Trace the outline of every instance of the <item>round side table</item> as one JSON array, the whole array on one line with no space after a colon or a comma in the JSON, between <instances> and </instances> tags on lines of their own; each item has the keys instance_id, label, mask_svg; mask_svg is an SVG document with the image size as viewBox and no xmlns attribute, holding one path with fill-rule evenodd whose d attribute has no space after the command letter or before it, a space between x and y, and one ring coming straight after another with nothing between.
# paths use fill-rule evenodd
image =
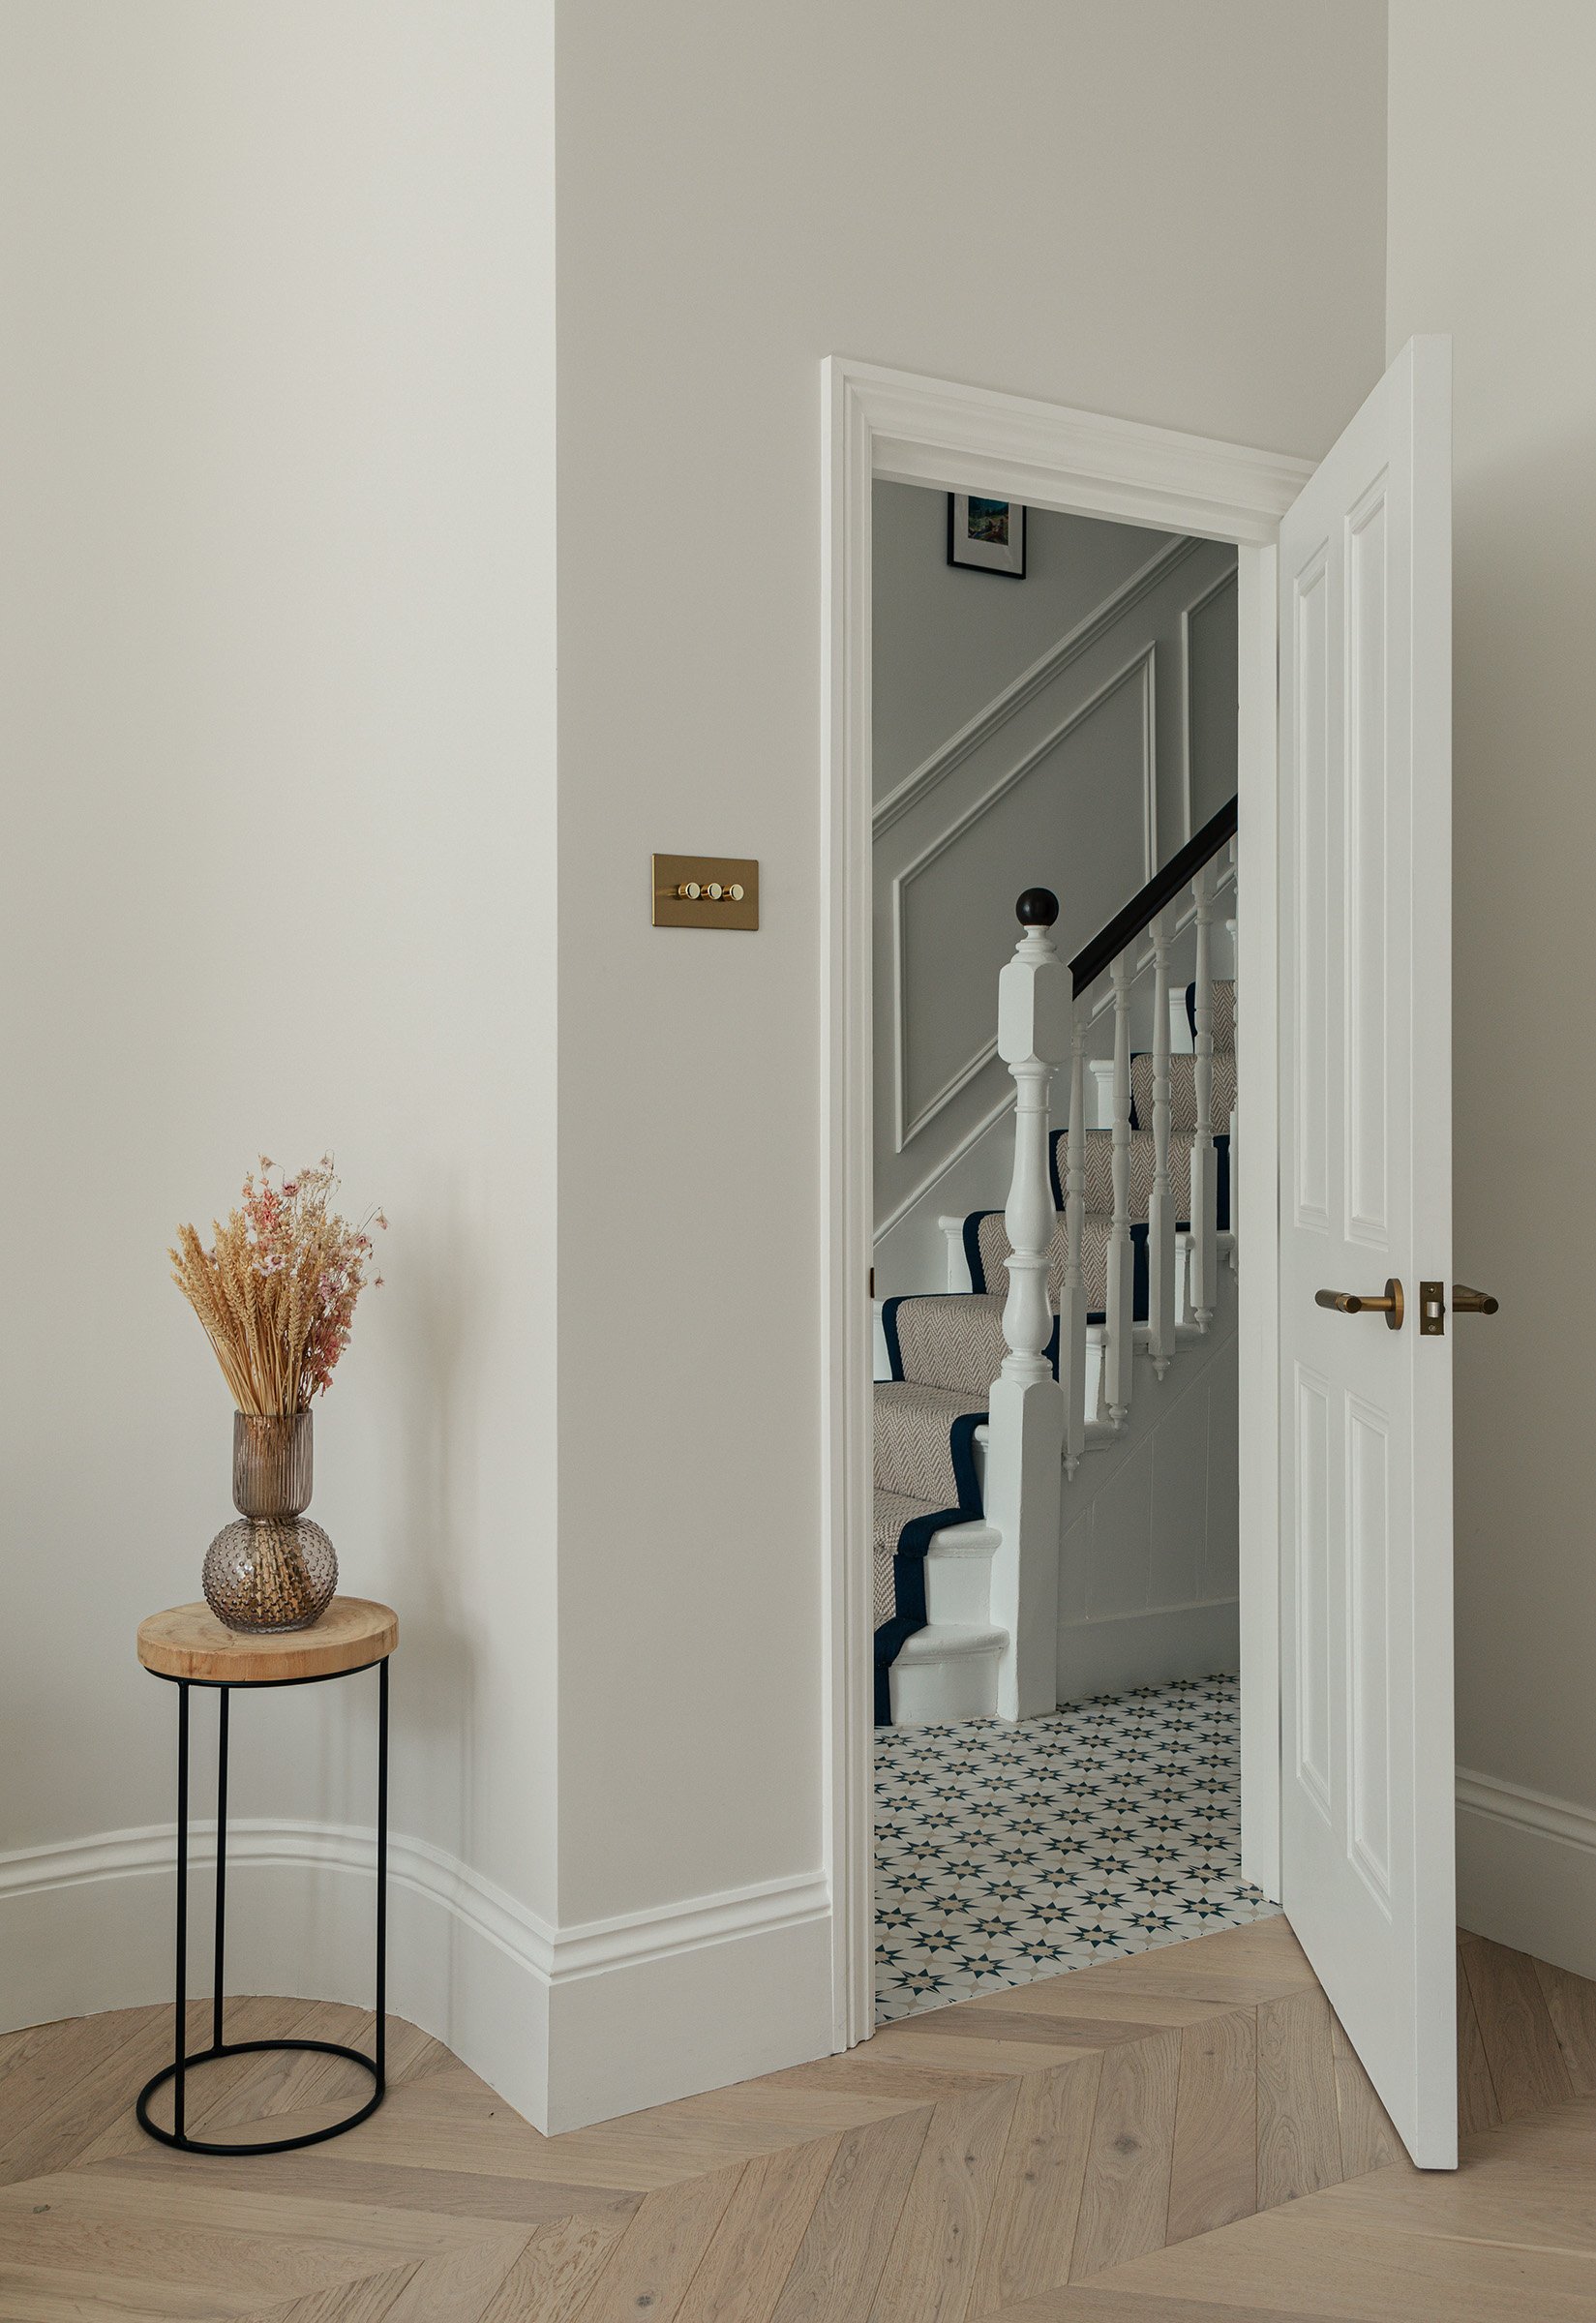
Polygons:
<instances>
[{"instance_id":1,"label":"round side table","mask_svg":"<svg viewBox=\"0 0 1596 2323\"><path fill-rule=\"evenodd\" d=\"M178 1687L178 1724L174 2060L148 2080L136 2101L136 2119L150 2136L183 2152L235 2156L279 2153L321 2142L356 2126L374 2112L384 2097L388 1726L388 1661L398 1643L398 1616L386 1605L338 1596L312 1628L250 1635L226 1630L201 1602L147 1616L137 1631L137 1657L147 1670ZM226 2042L224 2034L225 1944L229 1699L233 1690L314 1684L375 1668L378 1670L378 1715L375 2040L373 2056L333 2042L293 2038ZM185 2134L185 2078L189 2067L222 2057L281 2050L309 2051L342 2057L373 2074L374 2094L346 2119L307 2134L251 2143L208 2143ZM190 1690L198 1685L219 1695L217 1825L212 2041L204 2050L186 2054ZM174 2084L173 2128L163 2128L149 2116L150 2097L168 2079Z\"/></svg>"}]
</instances>

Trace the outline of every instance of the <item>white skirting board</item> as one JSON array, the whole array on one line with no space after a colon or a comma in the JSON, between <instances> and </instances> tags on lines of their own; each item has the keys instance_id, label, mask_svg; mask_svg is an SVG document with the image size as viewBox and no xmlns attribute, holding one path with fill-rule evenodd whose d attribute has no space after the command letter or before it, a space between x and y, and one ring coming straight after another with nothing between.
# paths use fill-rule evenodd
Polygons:
<instances>
[{"instance_id":1,"label":"white skirting board","mask_svg":"<svg viewBox=\"0 0 1596 2323\"><path fill-rule=\"evenodd\" d=\"M1458 1918L1460 1926L1587 1978L1596 1979L1596 1810L1460 1767L1458 1775Z\"/></svg>"},{"instance_id":2,"label":"white skirting board","mask_svg":"<svg viewBox=\"0 0 1596 2323\"><path fill-rule=\"evenodd\" d=\"M1060 1627L1057 1697L1062 1705L1129 1691L1137 1687L1236 1672L1239 1648L1239 1603L1235 1598L1223 1603L1204 1603Z\"/></svg>"},{"instance_id":3,"label":"white skirting board","mask_svg":"<svg viewBox=\"0 0 1596 2323\"><path fill-rule=\"evenodd\" d=\"M830 2051L830 1905L824 1876L804 1875L557 1931L444 1852L398 1833L390 1835L388 2007L444 2042L539 2129L549 2134L805 2061ZM0 2030L172 1999L174 1832L153 1825L0 1856ZM373 2005L375 1960L374 1832L368 1829L238 1819L228 1824L227 1990ZM191 1833L190 1991L195 1998L209 1992L213 1835L196 1822Z\"/></svg>"}]
</instances>

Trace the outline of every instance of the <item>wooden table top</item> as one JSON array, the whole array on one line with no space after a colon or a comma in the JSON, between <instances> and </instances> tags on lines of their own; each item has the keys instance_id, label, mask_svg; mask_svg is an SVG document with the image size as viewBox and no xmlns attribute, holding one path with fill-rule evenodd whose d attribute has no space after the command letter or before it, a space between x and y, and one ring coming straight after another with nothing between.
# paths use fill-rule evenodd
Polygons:
<instances>
[{"instance_id":1,"label":"wooden table top","mask_svg":"<svg viewBox=\"0 0 1596 2323\"><path fill-rule=\"evenodd\" d=\"M398 1643L398 1615L388 1606L359 1598L337 1596L312 1627L286 1632L249 1633L226 1630L203 1602L169 1609L146 1617L137 1631L137 1655L145 1669L171 1678L241 1684L333 1676L391 1655Z\"/></svg>"}]
</instances>

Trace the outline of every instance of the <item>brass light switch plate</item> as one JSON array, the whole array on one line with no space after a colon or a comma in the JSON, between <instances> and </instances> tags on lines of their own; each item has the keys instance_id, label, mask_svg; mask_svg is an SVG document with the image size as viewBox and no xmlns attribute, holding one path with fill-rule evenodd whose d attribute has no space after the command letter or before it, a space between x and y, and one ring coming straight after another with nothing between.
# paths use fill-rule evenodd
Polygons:
<instances>
[{"instance_id":1,"label":"brass light switch plate","mask_svg":"<svg viewBox=\"0 0 1596 2323\"><path fill-rule=\"evenodd\" d=\"M654 854L652 858L652 922L655 926L707 927L757 930L759 923L759 867L757 860L713 858Z\"/></svg>"}]
</instances>

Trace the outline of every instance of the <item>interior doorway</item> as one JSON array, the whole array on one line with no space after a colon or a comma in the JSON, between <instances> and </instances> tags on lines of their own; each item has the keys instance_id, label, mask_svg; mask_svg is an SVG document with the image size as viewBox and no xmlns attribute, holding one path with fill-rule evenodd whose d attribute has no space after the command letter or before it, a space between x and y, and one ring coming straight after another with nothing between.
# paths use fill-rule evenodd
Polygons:
<instances>
[{"instance_id":1,"label":"interior doorway","mask_svg":"<svg viewBox=\"0 0 1596 2323\"><path fill-rule=\"evenodd\" d=\"M1232 543L877 479L872 494L872 739L875 1812L876 2021L1259 1917L1276 1907L1240 1871L1237 1243L1229 1202L1236 1149L1237 550ZM1054 1323L1051 1372L1080 1409L1064 1450L1063 1501L1043 1479L1058 1563L1056 1674L1040 1716L998 1715L1009 1632L986 1493L1009 1256L1004 1211L1015 1176L1014 1081L997 1048L998 971L1015 944L1014 902L1023 890L1057 899L1046 942L1078 969L1078 1066L1053 1076L1048 1315L1083 1310L1072 1362ZM1070 1164L1078 1218L1072 1240L1064 1218ZM1195 1228L1206 1193L1208 1248Z\"/></svg>"},{"instance_id":2,"label":"interior doorway","mask_svg":"<svg viewBox=\"0 0 1596 2323\"><path fill-rule=\"evenodd\" d=\"M1309 473L1305 465L833 359L826 368L827 496L825 609L828 935L826 1326L828 1365L825 1449L830 1654L829 1867L835 1903L834 1995L838 2046L865 2037L874 2019L873 1798L875 1708L872 1411L876 1344L868 1280L874 1232L872 1170L872 497L876 480L960 491L1234 549L1240 711L1237 730L1238 879L1250 908L1237 929L1236 981L1259 999L1237 1022L1238 1072L1248 1091L1240 1133L1273 1150L1275 1106L1274 539L1280 517ZM1266 1330L1249 1336L1237 1352L1242 1450L1239 1493L1240 1698L1248 1706L1241 1762L1242 1875L1267 1894L1277 1891L1279 1812L1275 1364ZM1264 1225L1247 1286L1266 1317L1275 1311L1269 1207L1260 1174L1237 1186L1235 1226L1245 1246L1250 1201Z\"/></svg>"}]
</instances>

